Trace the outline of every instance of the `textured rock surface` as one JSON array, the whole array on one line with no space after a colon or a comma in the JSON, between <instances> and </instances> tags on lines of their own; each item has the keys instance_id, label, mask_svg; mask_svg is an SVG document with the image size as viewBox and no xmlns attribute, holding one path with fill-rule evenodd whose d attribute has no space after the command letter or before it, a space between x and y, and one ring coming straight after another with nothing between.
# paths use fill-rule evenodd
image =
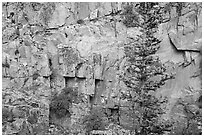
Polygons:
<instances>
[{"instance_id":1,"label":"textured rock surface","mask_svg":"<svg viewBox=\"0 0 204 137\"><path fill-rule=\"evenodd\" d=\"M125 61L123 50L124 44L128 43L127 37L133 37L137 32L137 28L127 28L119 20L122 18L118 15L114 16L104 16L123 9L124 3L98 3L86 3L3 3L2 22L2 52L2 85L3 109L5 109L5 122L3 125L3 134L47 134L49 125L49 110L50 98L53 93L59 93L65 87L73 87L78 89L78 91L83 97L81 101L72 105L72 116L61 120L50 120L56 124L65 127L69 127L72 133L69 134L83 134L81 128L81 118L88 113L91 106L101 106L105 108L109 108L112 112L120 114L119 118L119 122L122 126L131 127L131 114L126 106L129 106L128 102L120 98L122 92L126 91L124 84L119 77L122 72ZM199 10L199 2L189 8L182 11L184 15L180 17L178 23L174 14L168 15L171 18L169 22L161 24L159 29L158 36L162 41L160 50L156 53L166 65L169 73L175 73L175 79L169 80L162 89L159 90L158 95L167 96L169 100L168 107L168 112L165 117L170 118L175 116L174 112L178 98L186 96L189 92L193 101L188 101L193 104L200 94L201 88L201 61L202 31L202 14ZM182 113L182 108L178 108L177 113ZM98 19L90 22L90 19ZM114 19L118 19L115 24ZM176 10L172 9L173 14ZM196 11L189 12L193 9ZM118 106L123 106L118 109Z\"/></svg>"}]
</instances>

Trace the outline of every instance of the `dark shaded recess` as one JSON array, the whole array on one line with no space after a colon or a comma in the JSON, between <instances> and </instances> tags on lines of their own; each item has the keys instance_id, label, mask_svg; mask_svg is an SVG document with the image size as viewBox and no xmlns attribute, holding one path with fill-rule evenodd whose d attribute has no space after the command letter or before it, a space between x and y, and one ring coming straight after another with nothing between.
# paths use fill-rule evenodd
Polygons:
<instances>
[{"instance_id":1,"label":"dark shaded recess","mask_svg":"<svg viewBox=\"0 0 204 137\"><path fill-rule=\"evenodd\" d=\"M72 88L73 90L72 94L74 95L71 95L75 97L72 97L72 101L73 103L77 103L77 104L81 101L81 97L83 97L79 95L83 92L82 90L84 89L85 83L86 78L82 77L78 78L80 77L64 77L65 79L65 87L68 88Z\"/></svg>"},{"instance_id":2,"label":"dark shaded recess","mask_svg":"<svg viewBox=\"0 0 204 137\"><path fill-rule=\"evenodd\" d=\"M18 55L19 54L19 50L17 48L15 51L15 55Z\"/></svg>"},{"instance_id":3,"label":"dark shaded recess","mask_svg":"<svg viewBox=\"0 0 204 137\"><path fill-rule=\"evenodd\" d=\"M65 35L66 39L68 36L68 34L66 32Z\"/></svg>"},{"instance_id":4,"label":"dark shaded recess","mask_svg":"<svg viewBox=\"0 0 204 137\"><path fill-rule=\"evenodd\" d=\"M109 108L111 112L112 115L114 115L118 113L119 112L119 108L117 107L118 108L114 107L116 108Z\"/></svg>"},{"instance_id":5,"label":"dark shaded recess","mask_svg":"<svg viewBox=\"0 0 204 137\"><path fill-rule=\"evenodd\" d=\"M37 72L35 72L32 76L33 80L35 80L41 75Z\"/></svg>"},{"instance_id":6,"label":"dark shaded recess","mask_svg":"<svg viewBox=\"0 0 204 137\"><path fill-rule=\"evenodd\" d=\"M80 24L84 24L84 20L80 19L76 21L78 22L76 23Z\"/></svg>"},{"instance_id":7,"label":"dark shaded recess","mask_svg":"<svg viewBox=\"0 0 204 137\"><path fill-rule=\"evenodd\" d=\"M50 59L48 59L49 66L52 67L52 60Z\"/></svg>"},{"instance_id":8,"label":"dark shaded recess","mask_svg":"<svg viewBox=\"0 0 204 137\"><path fill-rule=\"evenodd\" d=\"M78 71L81 67L83 64L84 63L80 63L76 65L78 66L75 67L75 76L79 75L78 74Z\"/></svg>"},{"instance_id":9,"label":"dark shaded recess","mask_svg":"<svg viewBox=\"0 0 204 137\"><path fill-rule=\"evenodd\" d=\"M196 104L201 110L202 106L202 95L201 95L196 102Z\"/></svg>"},{"instance_id":10,"label":"dark shaded recess","mask_svg":"<svg viewBox=\"0 0 204 137\"><path fill-rule=\"evenodd\" d=\"M23 16L24 18L28 23L29 19L27 14L23 12Z\"/></svg>"},{"instance_id":11,"label":"dark shaded recess","mask_svg":"<svg viewBox=\"0 0 204 137\"><path fill-rule=\"evenodd\" d=\"M94 105L95 99L95 95L91 96L89 96L89 101L91 105Z\"/></svg>"},{"instance_id":12,"label":"dark shaded recess","mask_svg":"<svg viewBox=\"0 0 204 137\"><path fill-rule=\"evenodd\" d=\"M75 101L78 97L78 92L73 89L75 88L67 87L62 90L62 92L58 95L54 95L51 100L49 111L50 111L49 116L50 121L53 121L51 120L54 116L55 117L58 119L65 117L70 117L71 115L70 111L69 110L69 109L73 102L75 102Z\"/></svg>"},{"instance_id":13,"label":"dark shaded recess","mask_svg":"<svg viewBox=\"0 0 204 137\"><path fill-rule=\"evenodd\" d=\"M202 103L202 95L201 95L198 100L198 102Z\"/></svg>"},{"instance_id":14,"label":"dark shaded recess","mask_svg":"<svg viewBox=\"0 0 204 137\"><path fill-rule=\"evenodd\" d=\"M98 88L101 80L97 79L95 79L95 88L94 95L90 96L89 99L91 105L95 105L96 103L96 99L97 95L96 95L98 92Z\"/></svg>"},{"instance_id":15,"label":"dark shaded recess","mask_svg":"<svg viewBox=\"0 0 204 137\"><path fill-rule=\"evenodd\" d=\"M35 103L31 103L30 105L35 108L38 108L39 106L39 104Z\"/></svg>"},{"instance_id":16,"label":"dark shaded recess","mask_svg":"<svg viewBox=\"0 0 204 137\"><path fill-rule=\"evenodd\" d=\"M52 107L49 109L50 113L49 118L51 122L52 120L51 121L52 117L56 117L58 119L62 118L66 116L70 117L71 115L69 111L64 108L63 108L59 106L59 108L57 109L53 109Z\"/></svg>"},{"instance_id":17,"label":"dark shaded recess","mask_svg":"<svg viewBox=\"0 0 204 137\"><path fill-rule=\"evenodd\" d=\"M11 23L15 24L15 20L13 19L12 18Z\"/></svg>"},{"instance_id":18,"label":"dark shaded recess","mask_svg":"<svg viewBox=\"0 0 204 137\"><path fill-rule=\"evenodd\" d=\"M8 62L4 63L2 63L2 67L10 68L10 64L9 66Z\"/></svg>"},{"instance_id":19,"label":"dark shaded recess","mask_svg":"<svg viewBox=\"0 0 204 137\"><path fill-rule=\"evenodd\" d=\"M101 101L100 97L103 92L104 87L104 83L103 80L97 79L95 79L95 103L100 103Z\"/></svg>"},{"instance_id":20,"label":"dark shaded recess","mask_svg":"<svg viewBox=\"0 0 204 137\"><path fill-rule=\"evenodd\" d=\"M53 116L59 119L64 117L68 115L68 116L72 116L71 115L69 111L69 106L71 102L71 100L64 95L62 96L63 95L59 96L58 96L54 98L51 102L49 110L50 112L49 118L52 119Z\"/></svg>"},{"instance_id":21,"label":"dark shaded recess","mask_svg":"<svg viewBox=\"0 0 204 137\"><path fill-rule=\"evenodd\" d=\"M16 32L17 37L21 36L20 35L19 27L17 27L15 32Z\"/></svg>"},{"instance_id":22,"label":"dark shaded recess","mask_svg":"<svg viewBox=\"0 0 204 137\"><path fill-rule=\"evenodd\" d=\"M95 88L94 95L90 96L89 97L89 101L92 107L94 105L100 104L100 97L102 93L103 89L103 80L97 79L95 79Z\"/></svg>"},{"instance_id":23,"label":"dark shaded recess","mask_svg":"<svg viewBox=\"0 0 204 137\"><path fill-rule=\"evenodd\" d=\"M92 130L105 130L105 127L107 123L106 122L103 118L104 118L104 110L99 107L94 107L96 108L92 108L88 115L87 114L84 118L83 116L82 122L85 126L86 134L88 134L89 135Z\"/></svg>"},{"instance_id":24,"label":"dark shaded recess","mask_svg":"<svg viewBox=\"0 0 204 137\"><path fill-rule=\"evenodd\" d=\"M64 77L65 79L65 86L67 87L71 87L79 88L81 82L86 80L86 78L82 77ZM76 86L77 86L78 87L76 87Z\"/></svg>"},{"instance_id":25,"label":"dark shaded recess","mask_svg":"<svg viewBox=\"0 0 204 137\"><path fill-rule=\"evenodd\" d=\"M119 107L114 107L116 108L108 108L110 111L111 115L110 116L112 117L112 121L115 123L119 123Z\"/></svg>"},{"instance_id":26,"label":"dark shaded recess","mask_svg":"<svg viewBox=\"0 0 204 137\"><path fill-rule=\"evenodd\" d=\"M64 77L65 79L65 87L73 87L73 86L76 82L76 78L74 77Z\"/></svg>"},{"instance_id":27,"label":"dark shaded recess","mask_svg":"<svg viewBox=\"0 0 204 137\"><path fill-rule=\"evenodd\" d=\"M24 79L23 86L21 87L24 87L26 83L29 79L28 77Z\"/></svg>"},{"instance_id":28,"label":"dark shaded recess","mask_svg":"<svg viewBox=\"0 0 204 137\"><path fill-rule=\"evenodd\" d=\"M14 16L14 12L10 12L10 16L9 14L8 18L12 18Z\"/></svg>"},{"instance_id":29,"label":"dark shaded recess","mask_svg":"<svg viewBox=\"0 0 204 137\"><path fill-rule=\"evenodd\" d=\"M12 18L14 16L14 12L11 12L10 15Z\"/></svg>"},{"instance_id":30,"label":"dark shaded recess","mask_svg":"<svg viewBox=\"0 0 204 137\"><path fill-rule=\"evenodd\" d=\"M95 79L95 85L97 88L102 80L98 79Z\"/></svg>"},{"instance_id":31,"label":"dark shaded recess","mask_svg":"<svg viewBox=\"0 0 204 137\"><path fill-rule=\"evenodd\" d=\"M23 44L24 40L23 39L19 39L19 43L22 44ZM18 28L19 30L21 26L18 24Z\"/></svg>"},{"instance_id":32,"label":"dark shaded recess","mask_svg":"<svg viewBox=\"0 0 204 137\"><path fill-rule=\"evenodd\" d=\"M53 67L52 60L50 58L48 59L49 67L51 70L50 81L53 81L55 79L56 73L53 69Z\"/></svg>"},{"instance_id":33,"label":"dark shaded recess","mask_svg":"<svg viewBox=\"0 0 204 137\"><path fill-rule=\"evenodd\" d=\"M76 77L77 81L80 81L78 82L83 81L87 79L84 77Z\"/></svg>"},{"instance_id":34,"label":"dark shaded recess","mask_svg":"<svg viewBox=\"0 0 204 137\"><path fill-rule=\"evenodd\" d=\"M5 67L10 68L10 65L9 65L7 57L6 58L5 63L2 63L2 67Z\"/></svg>"},{"instance_id":35,"label":"dark shaded recess","mask_svg":"<svg viewBox=\"0 0 204 137\"><path fill-rule=\"evenodd\" d=\"M50 81L53 82L54 82L59 74L58 75L58 70L56 69L52 69L50 77Z\"/></svg>"}]
</instances>

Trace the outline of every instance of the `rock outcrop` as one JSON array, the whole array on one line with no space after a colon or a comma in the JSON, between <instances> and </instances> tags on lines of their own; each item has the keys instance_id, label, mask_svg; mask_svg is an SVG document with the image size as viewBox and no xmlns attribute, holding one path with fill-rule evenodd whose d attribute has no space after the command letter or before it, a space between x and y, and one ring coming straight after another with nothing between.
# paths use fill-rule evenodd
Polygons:
<instances>
[{"instance_id":1,"label":"rock outcrop","mask_svg":"<svg viewBox=\"0 0 204 137\"><path fill-rule=\"evenodd\" d=\"M49 122L50 121L61 126L70 128L72 134L82 134L81 118L87 114L91 107L102 107L115 115L119 116L118 121L123 127L131 127L131 115L128 109L129 103L125 100L121 99L121 93L126 91L125 85L120 78L120 76L124 69L125 59L123 48L128 41L128 37L133 37L137 32L137 28L126 28L122 21L122 16L113 13L119 13L126 4L121 2L109 3L102 3L98 2L92 3L79 3L3 3L2 22L2 72L3 130L3 134L48 134ZM169 100L167 114L163 116L168 119L174 117L179 113L183 116L182 108L176 110L178 98L187 99L183 97L189 95L187 102L194 104L195 108L199 109L196 104L195 100L201 95L201 73L202 25L202 15L200 3L191 3L190 7L182 10L183 15L178 18L174 15L176 9L172 9L171 14L167 15L169 21L160 25L158 36L162 41L161 47L157 53L162 62L166 64L168 72L175 74L175 79L170 80L158 91L158 95L167 96ZM72 116L61 119L49 119L49 106L52 94L61 94L60 91L66 87L72 87L78 90L78 95L82 96L81 100L72 104Z\"/></svg>"}]
</instances>

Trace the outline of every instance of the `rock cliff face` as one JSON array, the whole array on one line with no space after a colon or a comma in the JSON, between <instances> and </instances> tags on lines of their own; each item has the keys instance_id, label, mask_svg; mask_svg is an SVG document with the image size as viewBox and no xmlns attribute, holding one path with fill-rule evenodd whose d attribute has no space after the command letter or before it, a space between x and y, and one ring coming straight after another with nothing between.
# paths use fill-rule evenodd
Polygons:
<instances>
[{"instance_id":1,"label":"rock cliff face","mask_svg":"<svg viewBox=\"0 0 204 137\"><path fill-rule=\"evenodd\" d=\"M88 3L3 3L2 24L2 74L3 120L4 124L3 129L3 134L48 134L49 122L70 128L73 134L81 133L81 127L80 119L93 107L101 107L106 109L110 115L114 115L118 116L118 121L123 127L131 127L131 118L127 107L129 102L121 99L121 93L126 91L124 83L120 80L120 76L124 69L125 58L123 48L128 41L127 37L133 37L137 32L137 28L127 28L122 22L122 17L118 14L113 14L122 11L126 3ZM202 24L202 15L200 3L194 3L182 10L183 15L178 18L176 15L176 9L172 8L170 14L166 14L168 21L161 24L157 35L162 40L160 50L156 53L167 66L168 73L175 73L175 79L170 80L158 91L158 95L167 96L169 100L167 114L163 116L167 118L175 117L179 113L183 115L182 109L177 107L177 101L180 97L190 103L197 109L196 101L201 94L201 68ZM72 87L76 89L78 95L82 96L79 101L72 104L71 111L71 116L60 119L50 115L49 109L50 99L53 94L61 94L61 90L66 87Z\"/></svg>"}]
</instances>

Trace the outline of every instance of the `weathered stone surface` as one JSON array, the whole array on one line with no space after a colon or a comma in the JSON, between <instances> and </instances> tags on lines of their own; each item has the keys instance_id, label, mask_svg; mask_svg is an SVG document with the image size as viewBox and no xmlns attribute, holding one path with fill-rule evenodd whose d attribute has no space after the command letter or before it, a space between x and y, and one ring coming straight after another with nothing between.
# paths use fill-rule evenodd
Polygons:
<instances>
[{"instance_id":1,"label":"weathered stone surface","mask_svg":"<svg viewBox=\"0 0 204 137\"><path fill-rule=\"evenodd\" d=\"M37 67L36 65L37 69L42 76L49 76L50 74L50 70L48 60L48 56L45 54L35 54L34 58L35 56L35 58L38 62L37 63Z\"/></svg>"},{"instance_id":2,"label":"weathered stone surface","mask_svg":"<svg viewBox=\"0 0 204 137\"><path fill-rule=\"evenodd\" d=\"M66 6L66 4L60 3L56 3L55 7L56 9L53 14L51 19L49 20L51 20L48 24L49 27L52 28L56 28L56 27L64 25L65 21L69 14L68 15L68 10Z\"/></svg>"},{"instance_id":3,"label":"weathered stone surface","mask_svg":"<svg viewBox=\"0 0 204 137\"><path fill-rule=\"evenodd\" d=\"M56 46L55 41L51 41L53 40L47 42L47 48L48 52L52 55L56 55L58 53L57 44Z\"/></svg>"},{"instance_id":4,"label":"weathered stone surface","mask_svg":"<svg viewBox=\"0 0 204 137\"><path fill-rule=\"evenodd\" d=\"M102 17L108 14L123 9L124 4L119 2L110 3L90 2L85 3L11 3L3 6L2 29L2 49L3 53L2 60L2 83L3 105L8 105L8 111L14 114L14 122L10 121L3 125L4 129L4 134L49 134L44 131L48 129L49 123L49 106L51 94L55 91L58 92L65 87L75 87L83 97L80 103L76 103L71 107L72 113L71 118L67 117L60 119L51 119L52 122L70 129L71 134L85 134L81 129L83 128L81 119L87 114L91 106L102 106L111 110L121 105L119 121L121 125L130 128L132 127L132 116L131 111L125 106L131 106L127 100L121 99L122 93L127 90L125 85L120 78L125 68L124 47L129 41L128 37L135 37L139 32L139 28L126 28L123 24L119 15ZM189 107L194 113L198 108L194 101L199 97L201 89L201 63L202 59L201 55L202 43L202 13L194 6L190 6L190 10L186 8L181 12L186 14L177 18L176 8L171 8L171 19L168 23L163 23L159 26L158 37L161 41L159 50L156 54L167 67L167 72L175 74L175 79L170 80L157 92L163 96L167 96L169 100L166 118L184 116L182 107L176 105L176 103L179 97L185 97L185 101L193 104ZM190 99L185 96L189 91L192 95ZM185 118L179 118L183 122L182 129L185 125ZM77 23L81 18L85 22ZM14 18L7 17L14 13ZM109 134L109 130L108 133L92 133L95 134ZM99 18L94 21L89 21L89 19L94 19ZM35 112L41 114L36 117ZM187 11L194 9L191 13ZM193 3L198 5L199 8L199 3ZM21 11L19 7L23 7Z\"/></svg>"},{"instance_id":5,"label":"weathered stone surface","mask_svg":"<svg viewBox=\"0 0 204 137\"><path fill-rule=\"evenodd\" d=\"M163 31L160 35L162 40L161 45L161 47L158 52L158 56L160 57L161 61L165 63L165 61L168 67L168 71L175 74L175 79L167 81L165 85L161 90L163 95L165 95L170 98L169 99L169 104L172 104L168 107L173 109L173 105L178 98L184 96L187 92L183 92L192 88L193 90L194 91L190 94L196 94L195 91L201 89L201 85L199 76L193 78L192 76L194 75L197 70L198 73L199 69L198 67L199 65L198 60L200 60L201 43L200 38L201 40L201 32L199 28L201 28L201 23L200 21L196 22L197 24L198 25L195 24L196 18L194 18L195 13L193 12L185 12L188 13L179 18L179 25L178 27L177 21L175 17L175 15L171 15L172 19L168 24L164 24L161 26ZM167 31L165 31L165 26L167 26ZM196 16L198 17L202 14L198 14ZM195 60L197 63L193 63ZM192 17L191 19L188 17Z\"/></svg>"},{"instance_id":6,"label":"weathered stone surface","mask_svg":"<svg viewBox=\"0 0 204 137\"><path fill-rule=\"evenodd\" d=\"M10 86L11 82L9 78L2 78L2 90L7 89L8 89L12 86L11 85ZM5 76L4 74L3 76Z\"/></svg>"},{"instance_id":7,"label":"weathered stone surface","mask_svg":"<svg viewBox=\"0 0 204 137\"><path fill-rule=\"evenodd\" d=\"M13 61L14 62L11 62L9 69L9 76L16 77L18 77L18 72L19 68L18 63Z\"/></svg>"},{"instance_id":8,"label":"weathered stone surface","mask_svg":"<svg viewBox=\"0 0 204 137\"><path fill-rule=\"evenodd\" d=\"M176 48L177 50L181 50L196 51L200 51L202 43L200 42L202 42L201 39L195 39L196 34L191 35L183 37L179 37L176 33L175 35L175 32L172 31L168 33L168 34L170 38L170 39ZM185 45L187 46L182 46ZM201 38L201 35L200 36Z\"/></svg>"}]
</instances>

